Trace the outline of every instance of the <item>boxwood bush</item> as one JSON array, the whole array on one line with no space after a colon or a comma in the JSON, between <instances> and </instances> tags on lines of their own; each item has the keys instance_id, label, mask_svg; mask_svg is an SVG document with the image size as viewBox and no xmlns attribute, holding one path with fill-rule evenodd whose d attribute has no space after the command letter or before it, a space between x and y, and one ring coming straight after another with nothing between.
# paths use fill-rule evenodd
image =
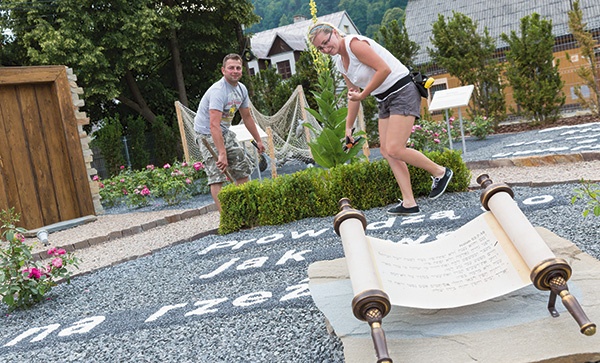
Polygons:
<instances>
[{"instance_id":1,"label":"boxwood bush","mask_svg":"<svg viewBox=\"0 0 600 363\"><path fill-rule=\"evenodd\" d=\"M254 180L239 186L231 184L224 187L219 195L222 208L220 217L219 234L225 234L248 228L264 225L278 225L305 218L332 216L339 212L337 202L344 197L350 199L354 208L364 210L385 206L396 202L401 196L400 191L387 161L382 159L372 162L364 162L341 165L330 169L310 168L291 174L283 175L273 179ZM454 176L446 192L457 192L466 191L472 175L457 150L446 150L442 152L425 153L429 158L437 163L451 168L454 172ZM428 195L431 188L431 175L424 170L409 165L413 190L415 197Z\"/></svg>"}]
</instances>

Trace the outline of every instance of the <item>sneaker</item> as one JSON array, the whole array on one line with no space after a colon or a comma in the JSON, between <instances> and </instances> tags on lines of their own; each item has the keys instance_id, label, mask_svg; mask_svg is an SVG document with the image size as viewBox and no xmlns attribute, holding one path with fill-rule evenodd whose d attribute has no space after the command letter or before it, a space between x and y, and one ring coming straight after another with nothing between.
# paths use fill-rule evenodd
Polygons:
<instances>
[{"instance_id":1,"label":"sneaker","mask_svg":"<svg viewBox=\"0 0 600 363\"><path fill-rule=\"evenodd\" d=\"M402 205L402 202L395 207L391 208L387 210L387 214L394 215L409 215L418 214L420 211L419 207L417 206L406 208Z\"/></svg>"},{"instance_id":2,"label":"sneaker","mask_svg":"<svg viewBox=\"0 0 600 363\"><path fill-rule=\"evenodd\" d=\"M442 195L445 191L453 176L453 172L450 168L445 168L445 173L443 177L439 178L432 177L433 182L432 183L432 189L429 195L429 199L435 199Z\"/></svg>"}]
</instances>

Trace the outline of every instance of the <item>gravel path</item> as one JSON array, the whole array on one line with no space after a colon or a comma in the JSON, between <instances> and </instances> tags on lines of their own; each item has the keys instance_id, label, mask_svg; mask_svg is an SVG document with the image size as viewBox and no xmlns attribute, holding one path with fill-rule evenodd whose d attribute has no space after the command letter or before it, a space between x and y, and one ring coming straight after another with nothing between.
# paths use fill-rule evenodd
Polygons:
<instances>
[{"instance_id":1,"label":"gravel path","mask_svg":"<svg viewBox=\"0 0 600 363\"><path fill-rule=\"evenodd\" d=\"M265 226L221 236L210 233L218 226L218 213L207 211L202 215L186 216L187 211L207 207L211 202L206 198L197 198L174 210L153 210L101 216L95 222L49 235L53 244L71 245L78 240L105 237L111 230L128 231L129 235L100 242L91 247L75 250L82 261L81 268L71 284L59 284L48 296L48 300L25 311L8 312L0 307L0 361L5 362L223 362L343 362L343 352L340 340L328 332L324 317L314 304L307 288L307 267L314 261L338 258L343 255L339 238L333 231L333 218L310 218L278 226ZM507 182L515 190L515 199L533 225L544 227L571 241L588 254L600 259L600 230L597 217L582 218L583 203L570 204L574 189L581 186L569 180L600 180L600 160L531 167L489 167L471 170L474 177L485 171L495 182ZM423 214L419 219L389 218L382 207L364 211L370 226L369 235L404 243L426 243L436 236L456 229L481 213L478 189L462 193L448 193L436 200L418 199ZM134 228L153 221L166 221L146 230ZM481 149L495 152L503 148L490 141L490 146ZM488 155L484 158L466 161L501 159Z\"/></svg>"}]
</instances>

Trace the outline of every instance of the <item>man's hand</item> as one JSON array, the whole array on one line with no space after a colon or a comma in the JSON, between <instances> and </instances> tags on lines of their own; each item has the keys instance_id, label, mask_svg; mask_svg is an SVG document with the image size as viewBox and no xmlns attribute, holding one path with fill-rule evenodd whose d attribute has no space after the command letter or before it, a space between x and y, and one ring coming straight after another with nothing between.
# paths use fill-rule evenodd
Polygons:
<instances>
[{"instance_id":1,"label":"man's hand","mask_svg":"<svg viewBox=\"0 0 600 363\"><path fill-rule=\"evenodd\" d=\"M225 153L220 153L218 157L218 159L216 163L217 167L223 172L228 167L227 154Z\"/></svg>"}]
</instances>

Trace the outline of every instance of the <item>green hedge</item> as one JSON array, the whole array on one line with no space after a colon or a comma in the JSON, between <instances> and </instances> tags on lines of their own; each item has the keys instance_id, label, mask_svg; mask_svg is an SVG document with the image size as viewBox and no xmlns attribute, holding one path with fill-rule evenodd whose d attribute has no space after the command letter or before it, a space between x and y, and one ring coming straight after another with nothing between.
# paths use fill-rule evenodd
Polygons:
<instances>
[{"instance_id":1,"label":"green hedge","mask_svg":"<svg viewBox=\"0 0 600 363\"><path fill-rule=\"evenodd\" d=\"M402 196L389 165L385 159L372 162L365 162L342 165L331 169L310 168L291 174L283 175L273 179L254 180L239 186L231 184L224 187L219 194L222 210L220 218L219 233L225 234L248 228L264 225L278 225L305 218L332 216L339 212L338 201L344 197L349 198L354 208L364 210L385 206L396 202ZM429 158L437 163L451 168L454 172L454 176L446 192L455 192L466 191L470 182L471 174L462 159L458 150L426 153ZM428 195L431 187L430 173L409 165L413 190L415 197Z\"/></svg>"}]
</instances>

